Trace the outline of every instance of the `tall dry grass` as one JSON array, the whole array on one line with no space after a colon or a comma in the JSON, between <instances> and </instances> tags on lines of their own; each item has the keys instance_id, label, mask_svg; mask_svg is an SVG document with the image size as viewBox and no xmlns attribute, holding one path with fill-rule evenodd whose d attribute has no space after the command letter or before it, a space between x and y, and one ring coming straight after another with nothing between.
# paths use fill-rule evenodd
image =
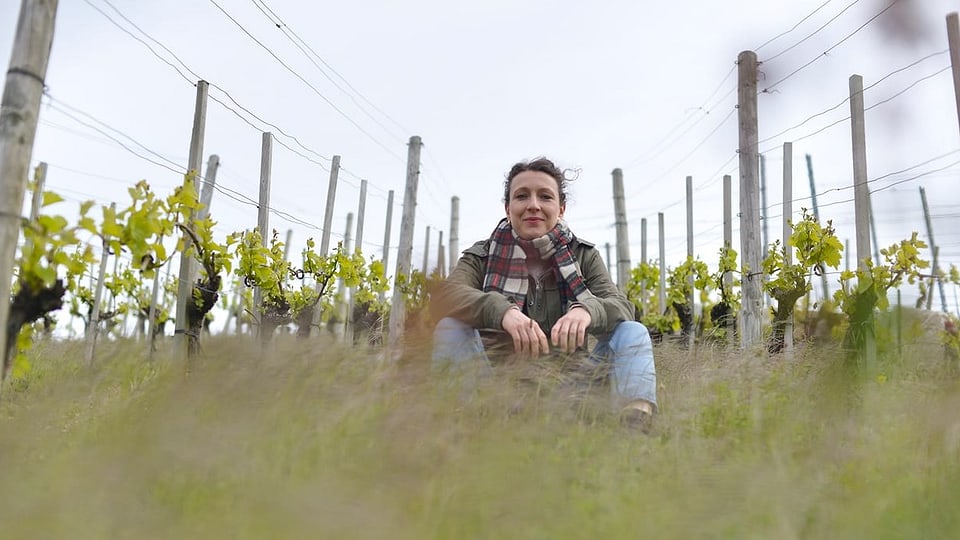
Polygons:
<instances>
[{"instance_id":1,"label":"tall dry grass","mask_svg":"<svg viewBox=\"0 0 960 540\"><path fill-rule=\"evenodd\" d=\"M0 538L960 538L960 390L936 344L911 345L902 356L881 364L882 377L861 383L852 399L835 399L836 385L824 384L838 353L806 347L789 359L703 347L691 352L665 345L656 349L661 412L650 436L619 425L604 387L583 388L581 379L546 362L509 364L468 384L428 370L426 344L412 343L399 365L385 369L375 352L324 340L302 344L282 336L266 352L250 339L208 338L202 358L188 367L169 360L146 361L137 343L104 342L92 368L81 365L81 343L41 343L35 351L32 375L5 387L0 405Z\"/></svg>"}]
</instances>

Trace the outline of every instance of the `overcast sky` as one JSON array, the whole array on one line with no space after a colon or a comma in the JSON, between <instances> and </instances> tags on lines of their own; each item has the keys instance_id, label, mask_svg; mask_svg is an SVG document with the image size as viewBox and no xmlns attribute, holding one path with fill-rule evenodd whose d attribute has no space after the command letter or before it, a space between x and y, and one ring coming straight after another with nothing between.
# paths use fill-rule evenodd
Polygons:
<instances>
[{"instance_id":1,"label":"overcast sky","mask_svg":"<svg viewBox=\"0 0 960 540\"><path fill-rule=\"evenodd\" d=\"M686 253L685 176L693 175L695 251L713 268L722 239L722 174L733 175L735 206L738 180L735 59L742 50L756 50L761 62L759 108L760 150L766 155L769 240L780 238L782 142L794 141L794 198L810 197L804 154L811 154L822 219L832 219L841 238L854 240L851 155L847 77L856 73L864 77L866 112L868 167L880 245L888 245L918 231L926 239L918 187L926 187L943 266L960 262L960 134L947 50L945 15L958 7L952 0L901 0L871 21L890 0L747 0L685 2L451 1L306 2L289 0L61 0L33 162L49 162L48 187L72 199L124 203L126 186L144 177L161 194L182 182L182 175L138 157L103 134L108 133L142 156L182 171L186 165L197 77L211 82L210 95L238 111L210 101L204 153L221 156L218 184L252 199L257 198L262 130L274 132L271 206L313 227L271 216L271 227L294 231L293 252L299 251L308 235L320 239L330 157L343 156L333 229L335 241L344 235L347 212L357 212L360 178L369 180L363 252L381 257L388 190L396 190L390 264L396 261L408 137L419 134L424 143L415 228L414 267L422 264L425 226L432 226L431 265L435 264L438 229L448 238L450 197L460 196L460 248L488 236L502 215L503 175L515 161L545 155L578 172L565 217L577 235L600 245L615 242L611 170L624 169L632 262L640 260L641 218L648 218L648 257L657 258L657 212L665 212L668 266L681 263ZM223 233L256 227L256 209L217 193L211 209ZM9 58L20 2L0 1L0 58ZM903 288L905 302L916 298L915 287ZM948 301L955 310L954 287L947 287ZM794 202L796 215L810 200ZM734 248L741 248L734 222Z\"/></svg>"}]
</instances>

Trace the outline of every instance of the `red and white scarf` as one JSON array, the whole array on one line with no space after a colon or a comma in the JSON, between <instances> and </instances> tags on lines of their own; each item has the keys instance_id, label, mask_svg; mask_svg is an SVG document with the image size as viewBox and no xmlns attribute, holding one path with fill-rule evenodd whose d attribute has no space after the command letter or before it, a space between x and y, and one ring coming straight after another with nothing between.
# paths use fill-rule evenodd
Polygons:
<instances>
[{"instance_id":1,"label":"red and white scarf","mask_svg":"<svg viewBox=\"0 0 960 540\"><path fill-rule=\"evenodd\" d=\"M570 302L593 298L577 268L570 246L575 237L563 220L558 221L557 225L545 235L532 240L525 240L518 237L507 219L503 218L491 235L483 287L484 292L500 292L523 310L526 300L529 273L527 267L525 246L538 252L543 260L550 262L557 279L563 308L565 312Z\"/></svg>"}]
</instances>

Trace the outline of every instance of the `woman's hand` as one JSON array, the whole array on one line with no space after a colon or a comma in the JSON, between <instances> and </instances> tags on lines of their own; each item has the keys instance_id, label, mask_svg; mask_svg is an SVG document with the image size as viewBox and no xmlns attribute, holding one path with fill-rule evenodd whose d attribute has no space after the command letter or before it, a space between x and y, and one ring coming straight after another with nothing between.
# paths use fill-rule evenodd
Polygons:
<instances>
[{"instance_id":1,"label":"woman's hand","mask_svg":"<svg viewBox=\"0 0 960 540\"><path fill-rule=\"evenodd\" d=\"M547 337L536 322L522 313L519 309L510 308L505 312L501 324L504 330L512 337L516 353L537 358L541 353L545 354L549 352Z\"/></svg>"},{"instance_id":2,"label":"woman's hand","mask_svg":"<svg viewBox=\"0 0 960 540\"><path fill-rule=\"evenodd\" d=\"M586 331L592 320L588 311L579 305L572 308L556 322L551 331L551 339L554 346L559 347L562 352L573 352L578 347L584 346L585 342Z\"/></svg>"}]
</instances>

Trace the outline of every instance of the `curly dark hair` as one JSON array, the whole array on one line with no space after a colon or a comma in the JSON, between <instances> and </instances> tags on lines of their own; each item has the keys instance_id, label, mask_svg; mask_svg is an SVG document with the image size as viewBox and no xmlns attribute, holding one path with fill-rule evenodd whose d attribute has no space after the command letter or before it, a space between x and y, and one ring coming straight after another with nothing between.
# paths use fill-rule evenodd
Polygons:
<instances>
[{"instance_id":1,"label":"curly dark hair","mask_svg":"<svg viewBox=\"0 0 960 540\"><path fill-rule=\"evenodd\" d=\"M504 192L503 201L505 205L509 202L510 192L512 181L518 174L528 171L541 172L547 174L556 181L559 195L559 199L561 206L566 204L568 183L576 179L575 171L572 177L567 176L569 169L561 169L555 165L552 161L544 157L539 157L529 161L521 161L512 166L504 182Z\"/></svg>"}]
</instances>

